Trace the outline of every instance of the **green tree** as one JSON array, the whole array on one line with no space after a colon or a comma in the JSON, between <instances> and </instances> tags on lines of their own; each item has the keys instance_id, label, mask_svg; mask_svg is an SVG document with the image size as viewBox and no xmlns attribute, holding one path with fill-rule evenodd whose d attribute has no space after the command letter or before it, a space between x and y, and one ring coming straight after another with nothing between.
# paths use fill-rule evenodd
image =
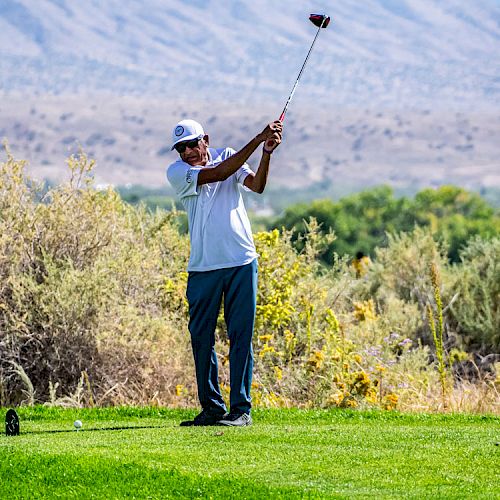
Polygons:
<instances>
[{"instance_id":1,"label":"green tree","mask_svg":"<svg viewBox=\"0 0 500 500\"><path fill-rule=\"evenodd\" d=\"M305 221L315 217L323 232L334 231L337 238L325 251L321 257L326 263L332 263L333 253L355 255L358 251L372 256L375 248L387 246L387 235L411 231L415 226L428 227L436 240L445 242L449 250L448 256L451 262L459 262L459 252L471 238L478 236L484 239L489 239L500 233L500 218L497 211L478 195L454 186L444 186L438 189L426 189L420 192L412 199L404 197L395 198L392 189L386 186L382 186L351 195L336 202L329 200L320 200L307 204L300 204L289 207L282 216L273 223L272 227L292 229L296 232L295 244L298 249L302 249L301 236L306 232Z\"/></svg>"},{"instance_id":2,"label":"green tree","mask_svg":"<svg viewBox=\"0 0 500 500\"><path fill-rule=\"evenodd\" d=\"M334 252L341 255L345 254L354 255L360 251L367 255L372 254L375 247L386 245L387 241L386 233L391 232L411 229L416 221L409 210L410 202L406 197L396 199L391 188L387 186L382 186L346 197L335 203L330 200L319 200L308 205L304 204L292 206L275 222L274 227L284 227L295 230L299 236L305 232L305 226L304 221L315 217L324 232L334 230L337 239L331 244L321 257L327 262L331 262ZM297 246L301 248L299 237Z\"/></svg>"},{"instance_id":3,"label":"green tree","mask_svg":"<svg viewBox=\"0 0 500 500\"><path fill-rule=\"evenodd\" d=\"M437 189L426 189L416 194L414 202L414 212L417 223L422 226L429 226L436 239L440 239L446 242L449 248L448 256L452 262L458 262L460 258L459 254L461 250L471 238L478 236L484 239L489 239L500 233L500 219L497 211L478 195L455 186L444 186Z\"/></svg>"}]
</instances>

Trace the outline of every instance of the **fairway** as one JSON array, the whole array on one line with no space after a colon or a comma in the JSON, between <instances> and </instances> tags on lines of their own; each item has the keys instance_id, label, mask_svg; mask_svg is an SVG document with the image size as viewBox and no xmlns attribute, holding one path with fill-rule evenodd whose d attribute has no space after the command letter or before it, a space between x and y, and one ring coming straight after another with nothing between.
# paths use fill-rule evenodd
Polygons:
<instances>
[{"instance_id":1,"label":"fairway","mask_svg":"<svg viewBox=\"0 0 500 500\"><path fill-rule=\"evenodd\" d=\"M0 436L0 498L119 498L123 497L136 498L255 498L396 497L419 498L500 498L500 418L492 416L438 415L406 415L388 412L269 410L254 410L254 427L237 429L220 427L178 428L179 420L192 416L192 411L127 408L75 410L35 407L20 409L21 435L17 437ZM83 431L73 431L73 421L78 418L83 421ZM4 419L6 410L2 408L0 415Z\"/></svg>"}]
</instances>

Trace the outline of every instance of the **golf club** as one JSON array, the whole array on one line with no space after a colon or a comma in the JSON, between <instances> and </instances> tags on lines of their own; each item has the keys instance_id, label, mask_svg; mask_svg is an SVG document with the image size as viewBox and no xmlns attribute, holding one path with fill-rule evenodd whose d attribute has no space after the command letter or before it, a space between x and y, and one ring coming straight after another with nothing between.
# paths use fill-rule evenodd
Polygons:
<instances>
[{"instance_id":1,"label":"golf club","mask_svg":"<svg viewBox=\"0 0 500 500\"><path fill-rule=\"evenodd\" d=\"M279 118L279 122L284 122L285 116L289 105L292 99L301 77L309 58L315 43L317 39L322 28L326 28L330 22L330 17L323 14L310 14L309 19L314 25L318 27L316 34L302 66L299 73L291 92L287 100L284 108ZM266 147L270 149L273 145L273 140L266 141Z\"/></svg>"},{"instance_id":2,"label":"golf club","mask_svg":"<svg viewBox=\"0 0 500 500\"><path fill-rule=\"evenodd\" d=\"M296 89L305 67L307 63L316 41L322 28L326 28L330 22L330 17L320 14L310 14L309 19L318 29L308 53L297 78L294 85L279 119L282 123L284 121L287 110L290 103L292 99Z\"/></svg>"}]
</instances>

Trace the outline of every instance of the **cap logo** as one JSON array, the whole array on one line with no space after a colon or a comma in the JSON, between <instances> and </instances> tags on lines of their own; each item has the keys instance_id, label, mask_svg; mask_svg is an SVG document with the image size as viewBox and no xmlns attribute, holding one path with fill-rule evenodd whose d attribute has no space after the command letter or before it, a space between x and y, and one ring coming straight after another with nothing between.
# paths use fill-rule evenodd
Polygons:
<instances>
[{"instance_id":1,"label":"cap logo","mask_svg":"<svg viewBox=\"0 0 500 500\"><path fill-rule=\"evenodd\" d=\"M184 132L184 127L179 125L179 126L176 127L174 132L176 137L180 137Z\"/></svg>"}]
</instances>

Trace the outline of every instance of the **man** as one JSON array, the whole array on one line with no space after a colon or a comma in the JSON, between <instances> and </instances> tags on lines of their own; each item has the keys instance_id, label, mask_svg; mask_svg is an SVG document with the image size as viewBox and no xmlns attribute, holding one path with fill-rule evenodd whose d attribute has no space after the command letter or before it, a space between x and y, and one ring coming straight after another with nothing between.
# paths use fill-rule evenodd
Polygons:
<instances>
[{"instance_id":1,"label":"man","mask_svg":"<svg viewBox=\"0 0 500 500\"><path fill-rule=\"evenodd\" d=\"M167 178L176 191L187 211L191 246L188 270L187 298L189 305L189 323L201 411L192 421L182 422L181 426L192 425L198 426L211 425L242 426L252 425L250 393L253 364L252 339L256 305L257 283L257 256L248 219L239 186L261 194L266 186L271 155L281 141L282 124L278 121L271 123L238 152L230 148L216 149L209 148L209 137L195 120L182 120L175 127L172 134L173 146L181 157L167 169ZM215 329L223 296L224 312L230 344L230 412L228 413L219 389L217 359L215 349ZM258 170L254 173L245 163L260 144L264 144Z\"/></svg>"}]
</instances>

